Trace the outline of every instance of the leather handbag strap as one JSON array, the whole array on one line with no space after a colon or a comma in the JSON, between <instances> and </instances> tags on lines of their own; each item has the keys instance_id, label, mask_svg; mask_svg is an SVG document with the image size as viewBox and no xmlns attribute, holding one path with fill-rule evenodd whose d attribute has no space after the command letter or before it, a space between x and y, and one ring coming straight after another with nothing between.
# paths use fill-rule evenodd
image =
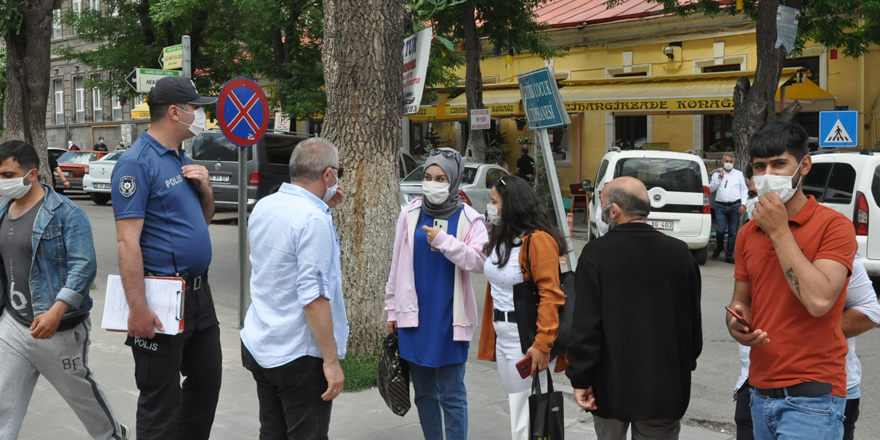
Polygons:
<instances>
[{"instance_id":1,"label":"leather handbag strap","mask_svg":"<svg viewBox=\"0 0 880 440\"><path fill-rule=\"evenodd\" d=\"M534 278L531 271L530 266L530 247L532 236L534 231L529 233L526 237L525 247L526 257L526 267L521 267L521 272L529 275L529 281L534 282Z\"/></svg>"}]
</instances>

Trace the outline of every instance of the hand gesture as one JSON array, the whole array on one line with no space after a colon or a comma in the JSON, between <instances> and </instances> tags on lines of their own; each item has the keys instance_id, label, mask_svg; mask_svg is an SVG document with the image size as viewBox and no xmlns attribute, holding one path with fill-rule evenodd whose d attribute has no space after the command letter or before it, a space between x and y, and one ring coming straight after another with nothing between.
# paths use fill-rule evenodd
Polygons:
<instances>
[{"instance_id":1,"label":"hand gesture","mask_svg":"<svg viewBox=\"0 0 880 440\"><path fill-rule=\"evenodd\" d=\"M210 180L210 176L207 168L201 165L196 165L186 165L181 168L184 177L195 181L200 190L204 192L211 191L212 187Z\"/></svg>"},{"instance_id":2,"label":"hand gesture","mask_svg":"<svg viewBox=\"0 0 880 440\"><path fill-rule=\"evenodd\" d=\"M426 226L428 225L423 225L421 229L427 232L427 240L429 244L433 244L433 240L434 241L441 230L438 228L434 228Z\"/></svg>"},{"instance_id":3,"label":"hand gesture","mask_svg":"<svg viewBox=\"0 0 880 440\"><path fill-rule=\"evenodd\" d=\"M344 189L342 185L340 184L336 193L327 203L328 207L332 209L336 206L343 200L344 196Z\"/></svg>"},{"instance_id":4,"label":"hand gesture","mask_svg":"<svg viewBox=\"0 0 880 440\"><path fill-rule=\"evenodd\" d=\"M152 339L155 335L154 327L158 329L160 332L164 332L165 330L157 314L145 305L143 307L131 309L128 318L128 335L144 339Z\"/></svg>"},{"instance_id":5,"label":"hand gesture","mask_svg":"<svg viewBox=\"0 0 880 440\"><path fill-rule=\"evenodd\" d=\"M728 313L727 315L729 332L736 341L743 345L751 347L757 347L766 344L770 342L767 333L759 329L750 330L749 328L742 324L732 315ZM740 305L734 305L732 308L741 316L748 320L751 318L748 316Z\"/></svg>"},{"instance_id":6,"label":"hand gesture","mask_svg":"<svg viewBox=\"0 0 880 440\"><path fill-rule=\"evenodd\" d=\"M761 230L770 235L783 230L790 231L788 223L788 213L783 202L777 193L773 192L758 196L758 201L755 205L754 219L757 223Z\"/></svg>"},{"instance_id":7,"label":"hand gesture","mask_svg":"<svg viewBox=\"0 0 880 440\"><path fill-rule=\"evenodd\" d=\"M596 410L597 408L595 398L592 387L585 389L574 389L573 397L578 405L585 410Z\"/></svg>"}]
</instances>

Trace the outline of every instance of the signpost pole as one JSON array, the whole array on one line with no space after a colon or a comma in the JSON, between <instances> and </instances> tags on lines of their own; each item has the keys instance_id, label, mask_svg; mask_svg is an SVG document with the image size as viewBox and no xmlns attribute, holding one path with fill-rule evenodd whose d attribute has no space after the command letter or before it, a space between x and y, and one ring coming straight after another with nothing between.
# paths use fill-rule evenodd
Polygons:
<instances>
[{"instance_id":1,"label":"signpost pole","mask_svg":"<svg viewBox=\"0 0 880 440\"><path fill-rule=\"evenodd\" d=\"M184 35L182 38L182 72L183 76L188 77L192 77L191 62L191 47L190 36Z\"/></svg>"},{"instance_id":2,"label":"signpost pole","mask_svg":"<svg viewBox=\"0 0 880 440\"><path fill-rule=\"evenodd\" d=\"M239 148L238 173L238 234L239 256L240 290L239 313L239 326L243 327L247 309L249 305L248 286L248 280L250 271L248 269L248 248L247 225L247 186L248 182L247 163L247 148Z\"/></svg>"},{"instance_id":3,"label":"signpost pole","mask_svg":"<svg viewBox=\"0 0 880 440\"><path fill-rule=\"evenodd\" d=\"M563 234L568 249L566 261L569 270L573 271L575 269L576 257L570 232L567 226L567 219L562 200L561 190L559 184L553 155L550 145L549 137L546 129L536 129L538 136L538 143L541 149L544 164L554 208L553 213L556 218L559 231Z\"/></svg>"}]
</instances>

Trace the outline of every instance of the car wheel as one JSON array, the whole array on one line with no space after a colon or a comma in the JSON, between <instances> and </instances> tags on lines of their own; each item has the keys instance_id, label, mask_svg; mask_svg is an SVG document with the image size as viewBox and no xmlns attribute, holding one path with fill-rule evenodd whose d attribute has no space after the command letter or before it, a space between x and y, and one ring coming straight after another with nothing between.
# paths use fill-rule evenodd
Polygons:
<instances>
[{"instance_id":1,"label":"car wheel","mask_svg":"<svg viewBox=\"0 0 880 440\"><path fill-rule=\"evenodd\" d=\"M100 205L105 205L111 198L111 194L98 193L90 192L89 195L91 199L95 204Z\"/></svg>"},{"instance_id":2,"label":"car wheel","mask_svg":"<svg viewBox=\"0 0 880 440\"><path fill-rule=\"evenodd\" d=\"M695 250L691 250L694 256L699 265L703 265L707 262L708 254L708 245L701 249Z\"/></svg>"}]
</instances>

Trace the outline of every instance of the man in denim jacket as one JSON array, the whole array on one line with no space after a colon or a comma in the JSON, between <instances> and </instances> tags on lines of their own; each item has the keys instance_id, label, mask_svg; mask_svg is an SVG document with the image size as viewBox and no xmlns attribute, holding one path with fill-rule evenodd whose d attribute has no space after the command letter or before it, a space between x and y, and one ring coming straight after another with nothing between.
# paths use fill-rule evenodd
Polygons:
<instances>
[{"instance_id":1,"label":"man in denim jacket","mask_svg":"<svg viewBox=\"0 0 880 440\"><path fill-rule=\"evenodd\" d=\"M11 141L0 144L0 196L5 199L0 206L0 397L0 439L13 439L17 437L38 377L42 374L57 390L78 416L94 439L125 439L127 429L118 423L103 392L97 384L87 362L90 327L89 312L92 306L89 290L96 274L96 258L90 225L85 213L75 204L38 181L39 158L33 147L21 141Z\"/></svg>"}]
</instances>

